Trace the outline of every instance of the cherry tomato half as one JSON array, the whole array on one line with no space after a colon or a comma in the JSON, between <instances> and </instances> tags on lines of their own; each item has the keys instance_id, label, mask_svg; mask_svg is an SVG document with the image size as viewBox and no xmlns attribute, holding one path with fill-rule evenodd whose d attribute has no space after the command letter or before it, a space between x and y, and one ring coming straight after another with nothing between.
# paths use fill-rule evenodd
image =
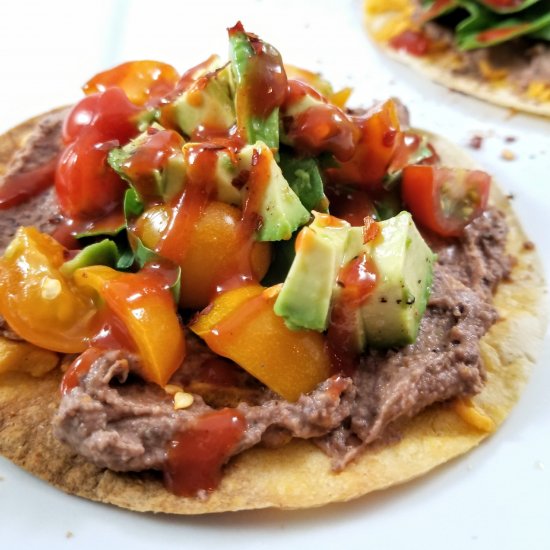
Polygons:
<instances>
[{"instance_id":1,"label":"cherry tomato half","mask_svg":"<svg viewBox=\"0 0 550 550\"><path fill-rule=\"evenodd\" d=\"M355 185L370 191L380 189L382 180L394 155L396 150L401 142L402 138L396 104L391 99L369 111L364 115L353 117L354 122L360 127L361 135L352 158L346 162L341 163L340 167L327 169L327 174L332 182L350 185Z\"/></svg>"},{"instance_id":2,"label":"cherry tomato half","mask_svg":"<svg viewBox=\"0 0 550 550\"><path fill-rule=\"evenodd\" d=\"M114 147L125 143L137 134L136 118L142 110L130 102L123 91L118 88L111 88L102 93L85 98L75 106L66 119L63 131L64 139L69 144L62 154L57 168L55 182L58 199L63 214L71 218L81 218L97 216L110 212L114 206L121 201L126 185L123 181L109 166L106 162L108 151Z\"/></svg>"},{"instance_id":3,"label":"cherry tomato half","mask_svg":"<svg viewBox=\"0 0 550 550\"><path fill-rule=\"evenodd\" d=\"M133 104L142 106L155 104L158 100L172 91L179 79L179 74L171 65L156 61L144 60L124 63L115 67L97 74L83 86L83 90L87 95L105 91L110 88L117 87L122 89Z\"/></svg>"},{"instance_id":4,"label":"cherry tomato half","mask_svg":"<svg viewBox=\"0 0 550 550\"><path fill-rule=\"evenodd\" d=\"M20 227L0 261L0 311L14 331L27 341L49 350L67 353L76 353L84 350L93 334L93 323L97 311L92 299L75 287L72 281L63 276L60 269L65 260L65 249L48 235L40 233L34 227Z\"/></svg>"},{"instance_id":5,"label":"cherry tomato half","mask_svg":"<svg viewBox=\"0 0 550 550\"><path fill-rule=\"evenodd\" d=\"M450 168L419 165L406 166L403 171L402 192L403 201L414 217L420 224L445 237L458 236L462 233L465 227L485 210L488 202L491 178L487 173L477 170L454 169Z\"/></svg>"}]
</instances>

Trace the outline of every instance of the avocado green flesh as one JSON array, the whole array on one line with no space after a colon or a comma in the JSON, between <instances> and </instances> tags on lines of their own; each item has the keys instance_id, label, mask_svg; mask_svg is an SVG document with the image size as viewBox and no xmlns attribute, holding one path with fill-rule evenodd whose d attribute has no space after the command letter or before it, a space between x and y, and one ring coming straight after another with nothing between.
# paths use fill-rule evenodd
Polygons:
<instances>
[{"instance_id":1,"label":"avocado green flesh","mask_svg":"<svg viewBox=\"0 0 550 550\"><path fill-rule=\"evenodd\" d=\"M317 160L312 158L300 158L293 155L292 153L285 149L280 151L279 164L285 178L306 209L310 211L315 210L319 212L327 212L328 201L324 192L324 185L323 181Z\"/></svg>"},{"instance_id":2,"label":"avocado green flesh","mask_svg":"<svg viewBox=\"0 0 550 550\"><path fill-rule=\"evenodd\" d=\"M290 239L295 230L309 221L310 213L302 204L285 179L280 168L274 158L271 149L261 142L246 146L239 153L240 160L239 165L240 170L251 170L254 150L268 158L269 167L267 176L268 180L265 186L262 198L257 212L262 221L261 226L256 234L256 241L277 241ZM245 187L244 192L248 194L249 188Z\"/></svg>"},{"instance_id":3,"label":"avocado green flesh","mask_svg":"<svg viewBox=\"0 0 550 550\"><path fill-rule=\"evenodd\" d=\"M230 32L230 54L232 75L235 83L235 100L237 124L239 128L244 130L246 141L251 144L261 141L272 149L277 149L279 145L279 109L276 108L264 118L253 115L248 108L250 102L248 97L252 88L248 74L252 58L257 55L250 42L249 38L245 32Z\"/></svg>"},{"instance_id":4,"label":"avocado green flesh","mask_svg":"<svg viewBox=\"0 0 550 550\"><path fill-rule=\"evenodd\" d=\"M180 193L183 188L186 168L184 163L183 154L170 156L163 167L159 169L154 168L148 173L142 174L136 179L127 172L125 164L147 141L151 135L146 130L122 147L113 149L109 152L107 160L112 169L116 172L126 181L136 188L137 192L148 197L160 197L165 203ZM161 131L165 129L155 123L151 127Z\"/></svg>"},{"instance_id":5,"label":"avocado green flesh","mask_svg":"<svg viewBox=\"0 0 550 550\"><path fill-rule=\"evenodd\" d=\"M340 227L324 227L318 224L316 219L311 225L303 229L299 237L305 244L299 247L287 277L275 303L274 310L276 314L284 318L288 327L292 329L305 328L324 332L328 326L331 301L339 270L344 257L344 253L350 230L349 224L345 223Z\"/></svg>"},{"instance_id":6,"label":"avocado green flesh","mask_svg":"<svg viewBox=\"0 0 550 550\"><path fill-rule=\"evenodd\" d=\"M420 323L426 308L432 281L432 273L435 256L422 238L408 212L401 212L398 216L379 223L381 231L377 238L365 245L365 249L374 263L377 271L377 283L372 293L361 308L361 313L367 346L376 347L389 347L406 345L415 341Z\"/></svg>"},{"instance_id":7,"label":"avocado green flesh","mask_svg":"<svg viewBox=\"0 0 550 550\"><path fill-rule=\"evenodd\" d=\"M236 117L232 95L230 70L226 67L210 74L207 85L198 89L191 88L179 96L173 103L173 111L175 120L179 127L185 135L190 136L200 127L214 128L218 131L229 130L236 122Z\"/></svg>"}]
</instances>

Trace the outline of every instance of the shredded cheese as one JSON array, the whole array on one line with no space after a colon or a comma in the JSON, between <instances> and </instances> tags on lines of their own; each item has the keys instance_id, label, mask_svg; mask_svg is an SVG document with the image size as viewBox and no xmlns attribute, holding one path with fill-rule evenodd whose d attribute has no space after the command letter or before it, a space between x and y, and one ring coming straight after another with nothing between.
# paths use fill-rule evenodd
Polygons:
<instances>
[{"instance_id":1,"label":"shredded cheese","mask_svg":"<svg viewBox=\"0 0 550 550\"><path fill-rule=\"evenodd\" d=\"M491 81L497 81L504 80L508 75L508 71L505 69L496 69L490 65L490 63L486 60L479 60L478 65L479 69L484 78Z\"/></svg>"},{"instance_id":2,"label":"shredded cheese","mask_svg":"<svg viewBox=\"0 0 550 550\"><path fill-rule=\"evenodd\" d=\"M406 11L412 8L411 1L409 0L365 0L365 11L370 14L375 15L390 12L399 12Z\"/></svg>"},{"instance_id":3,"label":"shredded cheese","mask_svg":"<svg viewBox=\"0 0 550 550\"><path fill-rule=\"evenodd\" d=\"M550 101L550 85L542 81L534 81L529 84L526 93L526 95L531 98L543 102Z\"/></svg>"},{"instance_id":4,"label":"shredded cheese","mask_svg":"<svg viewBox=\"0 0 550 550\"><path fill-rule=\"evenodd\" d=\"M463 398L458 398L453 404L453 409L460 417L460 418L480 431L489 432L493 432L496 427L494 422L486 413L482 411L469 399Z\"/></svg>"},{"instance_id":5,"label":"shredded cheese","mask_svg":"<svg viewBox=\"0 0 550 550\"><path fill-rule=\"evenodd\" d=\"M379 42L386 42L407 30L414 27L412 17L415 9L413 3L409 0L365 0L364 7L365 12L371 16L377 16L367 21L370 31L374 39Z\"/></svg>"}]
</instances>

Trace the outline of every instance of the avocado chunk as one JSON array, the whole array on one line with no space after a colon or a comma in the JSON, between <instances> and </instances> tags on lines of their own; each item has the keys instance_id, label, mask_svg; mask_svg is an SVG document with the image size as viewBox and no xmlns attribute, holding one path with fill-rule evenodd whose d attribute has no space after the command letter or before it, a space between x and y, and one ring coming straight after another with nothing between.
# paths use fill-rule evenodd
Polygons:
<instances>
[{"instance_id":1,"label":"avocado chunk","mask_svg":"<svg viewBox=\"0 0 550 550\"><path fill-rule=\"evenodd\" d=\"M324 186L323 181L317 160L313 158L300 158L293 155L292 153L285 149L280 151L279 164L285 178L288 182L291 188L300 199L305 208L310 211L315 210L319 212L328 212L328 200L324 192Z\"/></svg>"},{"instance_id":2,"label":"avocado chunk","mask_svg":"<svg viewBox=\"0 0 550 550\"><path fill-rule=\"evenodd\" d=\"M328 326L331 302L338 274L345 257L345 251L351 227L346 221L324 214L314 213L315 219L310 225L302 229L296 241L296 255L274 306L275 313L284 318L287 326L292 329L306 328L323 332Z\"/></svg>"},{"instance_id":3,"label":"avocado chunk","mask_svg":"<svg viewBox=\"0 0 550 550\"><path fill-rule=\"evenodd\" d=\"M237 123L239 134L250 144L260 141L264 142L272 149L276 150L279 145L279 107L283 102L286 95L286 75L280 54L274 47L251 34L246 33L241 23L237 23L233 28L228 28L232 77L235 84L235 103Z\"/></svg>"},{"instance_id":4,"label":"avocado chunk","mask_svg":"<svg viewBox=\"0 0 550 550\"><path fill-rule=\"evenodd\" d=\"M247 145L239 152L239 170L249 172L248 182L242 190L246 197L259 196L258 202L255 206L257 214L261 217L261 224L256 233L256 241L277 241L290 239L295 230L309 221L310 217L309 211L303 206L298 197L290 187L274 157L270 148L264 142L258 142L253 145ZM258 186L254 190L252 186Z\"/></svg>"},{"instance_id":5,"label":"avocado chunk","mask_svg":"<svg viewBox=\"0 0 550 550\"><path fill-rule=\"evenodd\" d=\"M228 149L219 147L215 152L214 170L211 175L212 181L216 187L216 200L237 206L241 206L242 202L242 191L233 185L233 182L240 172L239 162L235 156L230 153ZM189 142L183 146L183 151L184 159L189 159L192 150L197 147L201 148L202 144Z\"/></svg>"},{"instance_id":6,"label":"avocado chunk","mask_svg":"<svg viewBox=\"0 0 550 550\"><path fill-rule=\"evenodd\" d=\"M232 96L232 75L228 66L220 67L220 60L216 57L208 66L204 68L201 75L179 96L173 102L170 106L171 112L177 125L185 135L190 136L200 127L214 129L218 132L229 131L236 122L236 118Z\"/></svg>"},{"instance_id":7,"label":"avocado chunk","mask_svg":"<svg viewBox=\"0 0 550 550\"><path fill-rule=\"evenodd\" d=\"M433 264L436 257L425 242L415 226L410 213L404 211L394 217L379 223L380 233L376 238L364 245L364 249L373 262L377 272L377 283L372 293L361 307L361 314L367 346L375 347L389 347L406 345L415 342L421 320L426 308L432 284Z\"/></svg>"},{"instance_id":8,"label":"avocado chunk","mask_svg":"<svg viewBox=\"0 0 550 550\"><path fill-rule=\"evenodd\" d=\"M160 198L166 202L177 195L183 188L185 176L185 169L182 148L184 141L180 135L171 130L166 130L155 122L150 128L140 134L123 147L112 149L108 155L108 163L119 175L136 189L143 200ZM157 154L162 151L162 155Z\"/></svg>"}]
</instances>

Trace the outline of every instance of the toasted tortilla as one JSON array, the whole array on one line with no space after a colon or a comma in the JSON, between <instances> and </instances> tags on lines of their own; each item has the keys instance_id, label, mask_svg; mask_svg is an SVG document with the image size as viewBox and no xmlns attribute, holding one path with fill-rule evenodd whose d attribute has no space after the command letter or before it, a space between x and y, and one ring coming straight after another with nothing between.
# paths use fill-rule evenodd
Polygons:
<instances>
[{"instance_id":1,"label":"toasted tortilla","mask_svg":"<svg viewBox=\"0 0 550 550\"><path fill-rule=\"evenodd\" d=\"M57 441L52 434L51 420L59 401L60 368L37 379L17 371L0 376L0 453L21 467L67 493L141 512L147 511L180 514L197 514L274 507L286 509L314 507L333 502L345 501L413 479L470 450L489 435L461 419L451 404L434 405L413 418L399 423L401 439L393 443L374 445L341 473L332 472L328 458L311 442L295 440L280 449L253 448L235 458L227 465L222 483L206 500L177 497L164 488L160 474L150 473L120 474L94 466ZM487 387L474 400L477 407L490 417L496 426L501 424L517 401L542 343L546 324L546 310L543 298L545 286L540 262L532 246L526 244L526 238L507 200L498 189L493 188L492 203L505 211L510 229L508 251L517 258L510 281L500 283L495 299L501 318L481 341L482 357L488 373ZM37 121L33 119L0 137L0 172ZM472 162L461 150L441 138L431 137L445 164L473 168Z\"/></svg>"},{"instance_id":2,"label":"toasted tortilla","mask_svg":"<svg viewBox=\"0 0 550 550\"><path fill-rule=\"evenodd\" d=\"M525 93L521 91L508 79L490 80L470 75L457 74L453 69L457 64L457 53L451 49L423 56L414 56L402 50L397 50L389 46L386 40L382 39L379 30L391 20L396 20L396 34L404 30L403 23L410 19L413 4L412 0L395 0L384 3L384 9L369 9L373 3L378 6L381 2L370 0L364 0L364 11L365 23L368 31L381 49L390 57L410 67L434 81L450 89L479 98L490 103L508 108L514 111L520 111L542 116L550 116L550 101L540 101L530 97Z\"/></svg>"}]
</instances>

